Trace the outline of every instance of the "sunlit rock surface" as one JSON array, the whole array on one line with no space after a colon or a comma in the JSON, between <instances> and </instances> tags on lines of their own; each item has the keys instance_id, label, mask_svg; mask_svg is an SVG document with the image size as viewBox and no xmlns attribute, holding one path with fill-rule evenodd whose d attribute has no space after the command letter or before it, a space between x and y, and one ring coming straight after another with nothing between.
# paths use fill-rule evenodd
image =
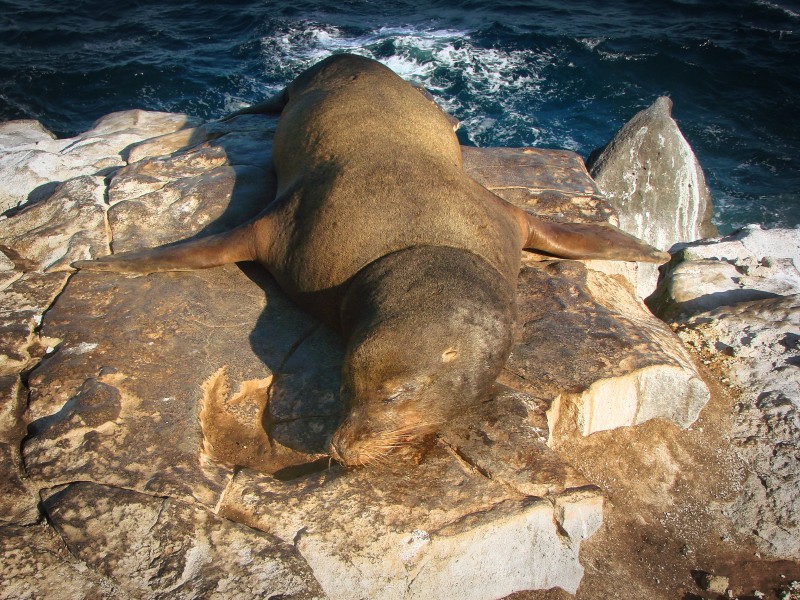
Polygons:
<instances>
[{"instance_id":1,"label":"sunlit rock surface","mask_svg":"<svg viewBox=\"0 0 800 600\"><path fill-rule=\"evenodd\" d=\"M227 520L200 508L169 497L159 497L92 483L78 482L56 492L43 501L50 520L73 556L100 575L118 583L119 588L134 597L171 598L263 598L276 597L308 600L324 597L310 569L291 545L281 543L269 534Z\"/></svg>"},{"instance_id":2,"label":"sunlit rock surface","mask_svg":"<svg viewBox=\"0 0 800 600\"><path fill-rule=\"evenodd\" d=\"M704 240L686 245L673 259L654 299L653 308L674 322L679 335L688 343L694 346L724 373L737 396L736 425L732 437L738 451L751 470L738 501L729 510L729 515L739 528L754 535L765 555L800 559L800 464L797 451L797 440L800 434L800 277L795 263L800 255L800 230L766 230L752 226L722 238Z\"/></svg>"},{"instance_id":3,"label":"sunlit rock surface","mask_svg":"<svg viewBox=\"0 0 800 600\"><path fill-rule=\"evenodd\" d=\"M590 263L529 256L518 283L520 318L514 351L491 399L446 427L417 464L400 461L349 472L330 464L324 448L338 421L342 344L337 335L288 301L259 265L232 265L206 271L141 276L71 271L67 264L76 259L160 244L226 229L258 213L275 192L268 157L275 119L252 116L188 127L185 117L135 112L100 121L93 131L68 141L92 158L117 147L101 173L64 167L39 177L55 184L0 223L0 334L2 341L2 436L1 539L17 558L3 563L4 576L19 586L31 575L30 559L47 576L31 586L50 594L59 577L86 595L138 594L147 587L159 598L231 593L336 598L496 598L519 590L558 587L574 592L581 580L580 545L602 522L602 495L547 444L552 435L578 435L661 417L686 427L697 415L708 392L678 340L642 306L624 277L597 272ZM518 205L554 220L611 221L617 218L576 155L559 150L465 149L466 168L486 186ZM39 142L65 147L33 123L0 128L0 141L12 149ZM259 570L244 568L248 560L293 577L257 578ZM21 549L32 545L59 547L39 560ZM18 154L21 174L34 169ZM136 128L152 119L150 134Z\"/></svg>"},{"instance_id":4,"label":"sunlit rock surface","mask_svg":"<svg viewBox=\"0 0 800 600\"><path fill-rule=\"evenodd\" d=\"M687 242L714 235L715 229L711 222L712 203L701 166L671 115L672 101L666 97L660 97L648 108L638 113L624 125L607 146L589 157L590 172L600 189L619 213L619 227L662 250L669 250L677 242ZM640 297L645 298L655 289L658 279L656 265L639 265L636 288Z\"/></svg>"},{"instance_id":5,"label":"sunlit rock surface","mask_svg":"<svg viewBox=\"0 0 800 600\"><path fill-rule=\"evenodd\" d=\"M122 154L126 148L143 140L172 132L197 123L195 119L179 114L131 110L106 115L97 121L90 130L72 138L58 139L37 121L25 120L0 123L0 213L26 203L32 203L49 196L59 183L81 175L104 176L126 164Z\"/></svg>"},{"instance_id":6,"label":"sunlit rock surface","mask_svg":"<svg viewBox=\"0 0 800 600\"><path fill-rule=\"evenodd\" d=\"M680 319L723 306L729 306L740 302L791 295L800 293L800 273L796 267L800 262L800 230L779 229L764 230L757 226L750 226L721 238L710 238L693 243L680 245L666 270L666 274L648 303L655 312L664 319Z\"/></svg>"}]
</instances>

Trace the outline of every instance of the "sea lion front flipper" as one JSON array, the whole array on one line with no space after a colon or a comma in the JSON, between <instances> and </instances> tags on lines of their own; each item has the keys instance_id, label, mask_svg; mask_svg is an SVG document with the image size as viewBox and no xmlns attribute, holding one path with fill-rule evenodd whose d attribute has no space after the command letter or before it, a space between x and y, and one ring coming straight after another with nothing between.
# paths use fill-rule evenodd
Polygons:
<instances>
[{"instance_id":1,"label":"sea lion front flipper","mask_svg":"<svg viewBox=\"0 0 800 600\"><path fill-rule=\"evenodd\" d=\"M607 223L559 223L543 221L525 212L525 219L527 227L527 239L522 249L537 250L565 258L618 260L626 261L647 262L662 264L670 259L670 254L659 250Z\"/></svg>"},{"instance_id":2,"label":"sea lion front flipper","mask_svg":"<svg viewBox=\"0 0 800 600\"><path fill-rule=\"evenodd\" d=\"M209 268L226 264L257 259L252 222L227 232L187 241L178 242L159 247L110 255L94 260L82 260L71 263L72 267L83 270L141 273L143 274L166 271L182 271Z\"/></svg>"}]
</instances>

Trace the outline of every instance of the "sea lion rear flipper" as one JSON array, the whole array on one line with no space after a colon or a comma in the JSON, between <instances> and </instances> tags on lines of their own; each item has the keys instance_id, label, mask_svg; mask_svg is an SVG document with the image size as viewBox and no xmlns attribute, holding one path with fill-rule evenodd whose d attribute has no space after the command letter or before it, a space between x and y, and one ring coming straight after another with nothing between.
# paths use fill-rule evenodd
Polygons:
<instances>
[{"instance_id":1,"label":"sea lion rear flipper","mask_svg":"<svg viewBox=\"0 0 800 600\"><path fill-rule=\"evenodd\" d=\"M286 103L287 97L286 88L280 92L264 101L238 110L221 118L222 123L238 116L248 114L268 114L277 115L281 113Z\"/></svg>"},{"instance_id":2,"label":"sea lion rear flipper","mask_svg":"<svg viewBox=\"0 0 800 600\"><path fill-rule=\"evenodd\" d=\"M525 212L527 228L527 240L524 244L523 249L538 250L566 258L619 260L656 263L660 264L670 260L670 255L657 249L609 224L587 223L557 223L543 221Z\"/></svg>"},{"instance_id":3,"label":"sea lion rear flipper","mask_svg":"<svg viewBox=\"0 0 800 600\"><path fill-rule=\"evenodd\" d=\"M165 271L181 271L208 268L231 263L257 259L253 237L252 222L227 232L198 239L179 242L154 248L121 253L103 257L95 260L82 260L74 262L70 265L76 269L88 270L138 273L149 273Z\"/></svg>"}]
</instances>

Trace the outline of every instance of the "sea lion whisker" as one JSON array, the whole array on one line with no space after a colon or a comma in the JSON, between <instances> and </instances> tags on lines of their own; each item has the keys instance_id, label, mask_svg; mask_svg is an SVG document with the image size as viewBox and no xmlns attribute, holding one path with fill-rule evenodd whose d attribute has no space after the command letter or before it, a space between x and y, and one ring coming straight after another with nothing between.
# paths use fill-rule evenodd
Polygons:
<instances>
[{"instance_id":1,"label":"sea lion whisker","mask_svg":"<svg viewBox=\"0 0 800 600\"><path fill-rule=\"evenodd\" d=\"M380 464L385 464L388 457L388 453L376 454L373 453L368 456L367 464L371 465Z\"/></svg>"},{"instance_id":2,"label":"sea lion whisker","mask_svg":"<svg viewBox=\"0 0 800 600\"><path fill-rule=\"evenodd\" d=\"M391 430L385 430L380 434L387 437L392 436L400 436L417 433L421 430L425 430L437 427L443 423L443 421L422 421L424 422L413 423L409 425L404 425Z\"/></svg>"}]
</instances>

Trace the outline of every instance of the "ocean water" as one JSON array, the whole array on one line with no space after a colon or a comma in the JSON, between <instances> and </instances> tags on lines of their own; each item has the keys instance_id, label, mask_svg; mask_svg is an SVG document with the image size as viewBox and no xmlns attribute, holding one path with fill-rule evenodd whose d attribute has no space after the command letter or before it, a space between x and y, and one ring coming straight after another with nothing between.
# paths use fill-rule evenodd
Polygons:
<instances>
[{"instance_id":1,"label":"ocean water","mask_svg":"<svg viewBox=\"0 0 800 600\"><path fill-rule=\"evenodd\" d=\"M674 100L673 114L703 165L716 208L715 222L724 233L751 221L768 226L800 227L800 5L782 0L612 0L608 2L556 0L438 0L425 3L406 0L236 0L223 3L200 0L104 2L89 1L0 0L0 121L34 117L60 136L75 135L107 112L132 108L186 112L206 119L218 117L276 92L307 66L335 52L354 52L378 59L409 80L425 85L445 108L462 121L461 142L481 146L529 146L568 148L586 157L594 148L604 145L629 118L664 93Z\"/></svg>"}]
</instances>

